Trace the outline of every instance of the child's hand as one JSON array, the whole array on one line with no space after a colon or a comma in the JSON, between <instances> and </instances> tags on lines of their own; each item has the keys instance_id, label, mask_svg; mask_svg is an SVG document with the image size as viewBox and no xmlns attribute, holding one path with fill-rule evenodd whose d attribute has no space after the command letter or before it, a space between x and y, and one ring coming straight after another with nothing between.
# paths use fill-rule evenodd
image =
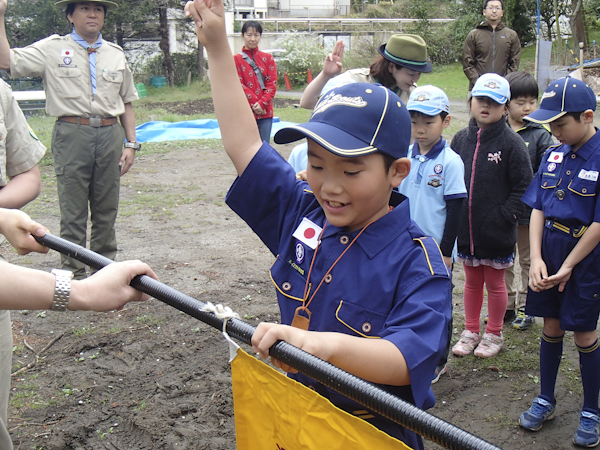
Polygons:
<instances>
[{"instance_id":1,"label":"child's hand","mask_svg":"<svg viewBox=\"0 0 600 450\"><path fill-rule=\"evenodd\" d=\"M533 291L538 292L548 289L553 286L547 284L548 277L547 268L545 262L540 258L536 258L531 260L529 275L529 286Z\"/></svg>"},{"instance_id":2,"label":"child's hand","mask_svg":"<svg viewBox=\"0 0 600 450\"><path fill-rule=\"evenodd\" d=\"M19 254L23 255L33 251L41 253L47 253L49 249L37 243L32 234L41 237L48 233L48 229L33 220L25 213L19 210L0 208L0 232L4 235L17 251Z\"/></svg>"},{"instance_id":3,"label":"child's hand","mask_svg":"<svg viewBox=\"0 0 600 450\"><path fill-rule=\"evenodd\" d=\"M547 283L552 287L558 284L558 288L559 292L563 292L566 284L571 277L573 268L571 267L567 267L563 265L558 271L557 273L547 278Z\"/></svg>"},{"instance_id":4,"label":"child's hand","mask_svg":"<svg viewBox=\"0 0 600 450\"><path fill-rule=\"evenodd\" d=\"M302 181L307 181L307 170L303 170L297 173L296 174L296 179Z\"/></svg>"},{"instance_id":5,"label":"child's hand","mask_svg":"<svg viewBox=\"0 0 600 450\"><path fill-rule=\"evenodd\" d=\"M452 262L452 257L443 256L443 258L444 262L450 271L452 271L453 261Z\"/></svg>"},{"instance_id":6,"label":"child's hand","mask_svg":"<svg viewBox=\"0 0 600 450\"><path fill-rule=\"evenodd\" d=\"M322 359L328 360L330 351L328 349L324 340L320 338L318 332L312 332L285 325L261 322L257 327L252 337L252 345L254 350L264 359L268 357L270 347L278 341L282 340ZM297 370L292 368L278 360L271 358L272 364L286 372L297 373Z\"/></svg>"},{"instance_id":7,"label":"child's hand","mask_svg":"<svg viewBox=\"0 0 600 450\"><path fill-rule=\"evenodd\" d=\"M207 48L207 51L216 45L222 44L223 39L227 43L225 32L224 11L223 0L195 0L188 1L184 8L184 13L187 17L191 17L194 21L196 25L196 33L199 40L203 46Z\"/></svg>"},{"instance_id":8,"label":"child's hand","mask_svg":"<svg viewBox=\"0 0 600 450\"><path fill-rule=\"evenodd\" d=\"M325 60L323 68L324 73L327 77L331 78L335 76L341 72L343 67L342 62L343 55L344 51L344 42L340 40L336 42L331 53L328 54Z\"/></svg>"}]
</instances>

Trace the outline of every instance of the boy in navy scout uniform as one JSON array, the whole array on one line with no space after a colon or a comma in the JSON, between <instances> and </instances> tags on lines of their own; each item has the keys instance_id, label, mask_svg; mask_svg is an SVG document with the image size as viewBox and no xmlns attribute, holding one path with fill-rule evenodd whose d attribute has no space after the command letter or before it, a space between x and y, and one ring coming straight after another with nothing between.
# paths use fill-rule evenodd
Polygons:
<instances>
[{"instance_id":1,"label":"boy in navy scout uniform","mask_svg":"<svg viewBox=\"0 0 600 450\"><path fill-rule=\"evenodd\" d=\"M553 81L543 94L540 108L525 118L538 123L549 123L553 134L561 144L549 148L542 161L538 172L522 200L533 208L530 223L531 265L526 310L527 314L545 318L540 350L541 393L533 402L532 407L520 416L520 426L533 431L539 430L545 421L553 418L556 410L555 385L561 358L565 330L573 331L575 343L580 354L580 367L584 396L580 424L573 437L574 444L585 447L596 447L599 442L600 351L596 331L600 309L600 206L598 199L600 189L600 134L593 124L596 97L591 89L582 81L568 77Z\"/></svg>"},{"instance_id":2,"label":"boy in navy scout uniform","mask_svg":"<svg viewBox=\"0 0 600 450\"><path fill-rule=\"evenodd\" d=\"M239 174L227 197L227 202L252 228L277 258L271 270L281 312L281 324L261 323L252 337L253 348L265 359L272 344L284 340L425 409L435 404L430 382L447 340L447 326L450 316L450 278L439 249L431 238L424 235L410 218L408 202L391 191L409 174L410 162L406 157L411 131L410 117L406 108L392 91L380 85L356 83L333 89L319 100L309 122L281 130L275 136L275 143L285 143L308 137L308 183L296 179L294 169L267 143L262 143L240 85L225 32L224 11L222 0L197 0L186 3L186 13L196 21L196 33L207 51L212 74L212 93L224 147ZM350 400L310 378L274 361L293 378L317 391L339 407L366 420L415 449L423 448L420 436Z\"/></svg>"}]
</instances>

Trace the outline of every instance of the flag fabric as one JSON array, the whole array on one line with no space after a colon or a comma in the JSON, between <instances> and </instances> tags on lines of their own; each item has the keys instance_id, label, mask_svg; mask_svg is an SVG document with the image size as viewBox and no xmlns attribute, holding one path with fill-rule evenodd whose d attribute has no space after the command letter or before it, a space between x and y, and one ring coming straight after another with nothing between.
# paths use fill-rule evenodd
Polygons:
<instances>
[{"instance_id":1,"label":"flag fabric","mask_svg":"<svg viewBox=\"0 0 600 450\"><path fill-rule=\"evenodd\" d=\"M321 232L322 232L322 228L305 217L301 222L293 234L293 238L294 237L307 245L314 250L317 246Z\"/></svg>"},{"instance_id":2,"label":"flag fabric","mask_svg":"<svg viewBox=\"0 0 600 450\"><path fill-rule=\"evenodd\" d=\"M282 374L238 348L237 354L231 362L237 450L292 450L307 449L352 450L374 449L381 450L412 450L397 439L391 437L363 420L337 408L326 399L314 391Z\"/></svg>"}]
</instances>

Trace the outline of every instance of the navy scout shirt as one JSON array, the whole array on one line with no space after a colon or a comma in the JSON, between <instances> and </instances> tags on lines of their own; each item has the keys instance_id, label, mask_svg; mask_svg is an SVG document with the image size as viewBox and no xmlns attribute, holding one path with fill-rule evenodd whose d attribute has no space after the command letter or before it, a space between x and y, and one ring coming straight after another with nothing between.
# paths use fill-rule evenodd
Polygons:
<instances>
[{"instance_id":1,"label":"navy scout shirt","mask_svg":"<svg viewBox=\"0 0 600 450\"><path fill-rule=\"evenodd\" d=\"M335 266L309 305L312 314L309 331L339 332L369 339L387 339L398 347L406 360L411 380L411 386L379 386L425 410L434 405L435 401L430 385L434 370L448 339L446 330L450 315L450 278L439 249L433 240L422 232L410 218L408 202L402 202L389 213L369 226ZM234 183L227 196L227 203L255 232L277 258L271 269L271 278L275 285L283 324L291 324L296 308L301 307L308 274L314 251L304 238L298 239L293 236L307 224L323 228L326 216L306 183L296 180L293 168L268 144L264 143L241 176ZM351 233L327 223L312 271L310 296L335 261L359 232ZM351 413L365 414L365 407L318 383L313 379L299 373L289 376L315 389L339 407ZM369 421L382 430L416 448L422 448L420 437L383 417L369 413Z\"/></svg>"}]
</instances>

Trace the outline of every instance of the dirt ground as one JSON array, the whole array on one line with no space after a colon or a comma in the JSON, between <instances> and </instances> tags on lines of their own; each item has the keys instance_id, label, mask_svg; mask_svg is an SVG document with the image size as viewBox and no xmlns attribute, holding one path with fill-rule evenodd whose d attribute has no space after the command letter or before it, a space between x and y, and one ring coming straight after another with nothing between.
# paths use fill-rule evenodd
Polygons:
<instances>
[{"instance_id":1,"label":"dirt ground","mask_svg":"<svg viewBox=\"0 0 600 450\"><path fill-rule=\"evenodd\" d=\"M128 305L123 311L107 313L12 312L14 337L13 371L33 366L14 375L8 423L16 449L170 450L203 449L236 449L228 346L218 331L152 298L146 303ZM116 226L120 249L118 260L139 259L151 264L163 283L201 300L228 305L250 323L279 320L278 308L267 270L275 259L249 229L224 203L224 197L234 178L234 170L223 151L207 147L199 140L196 149L181 151L173 142L154 154L139 153L132 171L122 179L121 212ZM506 330L507 347L502 358L481 362L474 358L450 359L449 370L434 387L437 403L431 413L506 449L562 449L572 447L570 439L577 425L581 396L577 357L570 338L565 340L565 357L557 391L559 405L557 417L537 434L523 432L515 422L539 390L536 362L540 326L526 332ZM52 167L43 167L44 191L31 210L36 212L35 218L58 234L59 216ZM4 246L1 253L15 263L46 270L59 266L59 254L19 256ZM462 327L462 270L455 270L455 341ZM292 145L277 147L286 158ZM186 108L210 107L191 103ZM426 449L440 448L426 442Z\"/></svg>"}]
</instances>

